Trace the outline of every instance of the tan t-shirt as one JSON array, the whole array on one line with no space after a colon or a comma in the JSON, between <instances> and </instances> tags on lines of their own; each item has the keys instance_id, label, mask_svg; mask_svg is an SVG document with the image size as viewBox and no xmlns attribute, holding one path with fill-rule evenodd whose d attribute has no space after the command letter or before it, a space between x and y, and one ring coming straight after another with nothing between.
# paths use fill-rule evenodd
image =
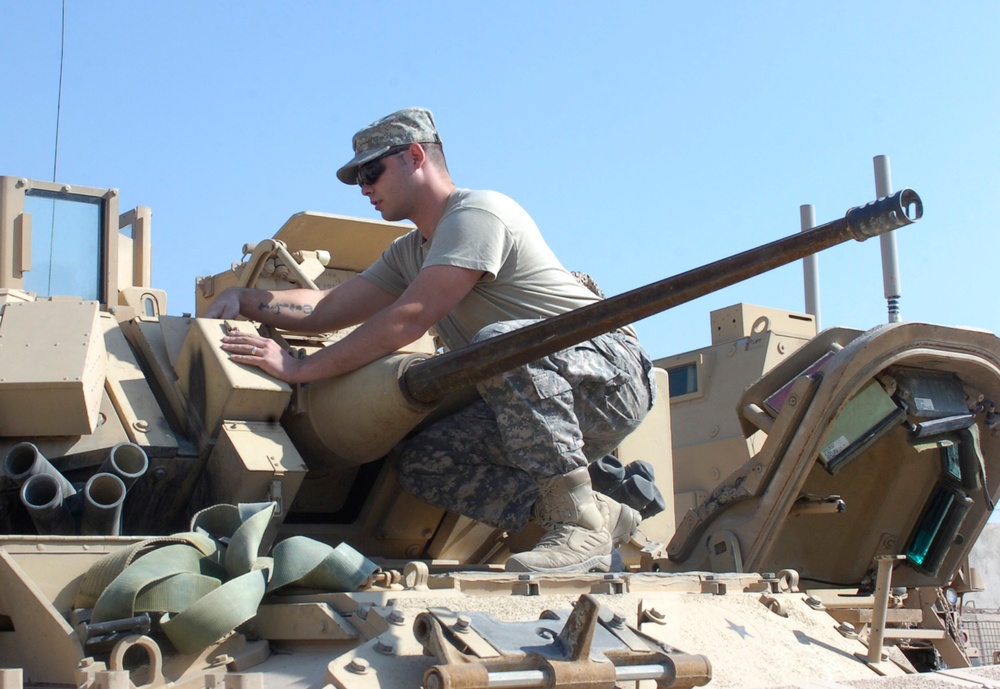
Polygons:
<instances>
[{"instance_id":1,"label":"tan t-shirt","mask_svg":"<svg viewBox=\"0 0 1000 689\"><path fill-rule=\"evenodd\" d=\"M510 198L497 192L457 189L451 194L445 212L430 241L425 242L416 230L395 240L376 262L360 275L392 294L399 296L425 266L446 265L481 270L485 273L472 290L434 329L449 350L466 345L480 329L493 323L510 320L546 318L595 302L600 298L583 286L561 264L546 243L528 213Z\"/></svg>"}]
</instances>

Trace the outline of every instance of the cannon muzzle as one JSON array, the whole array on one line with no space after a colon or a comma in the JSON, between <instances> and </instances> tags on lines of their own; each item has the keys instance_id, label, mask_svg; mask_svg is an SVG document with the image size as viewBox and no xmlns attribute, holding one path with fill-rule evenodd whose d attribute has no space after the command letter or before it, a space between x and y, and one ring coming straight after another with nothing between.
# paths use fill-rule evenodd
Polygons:
<instances>
[{"instance_id":1,"label":"cannon muzzle","mask_svg":"<svg viewBox=\"0 0 1000 689\"><path fill-rule=\"evenodd\" d=\"M478 343L415 363L406 370L401 381L405 394L418 403L431 404L453 392L473 385L479 381L647 317L852 239L860 241L912 224L922 217L922 203L915 191L904 189L895 194L849 210L843 218L645 286Z\"/></svg>"}]
</instances>

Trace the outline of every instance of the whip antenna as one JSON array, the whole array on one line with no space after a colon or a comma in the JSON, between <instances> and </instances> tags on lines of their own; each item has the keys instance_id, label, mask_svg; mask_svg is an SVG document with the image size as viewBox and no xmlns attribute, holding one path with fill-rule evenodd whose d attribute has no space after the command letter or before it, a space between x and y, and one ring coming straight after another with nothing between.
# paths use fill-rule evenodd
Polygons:
<instances>
[{"instance_id":1,"label":"whip antenna","mask_svg":"<svg viewBox=\"0 0 1000 689\"><path fill-rule=\"evenodd\" d=\"M66 7L66 0L63 0L62 5L61 28L60 65L59 72L57 105L53 171L52 181L56 183L57 173L57 169L61 104L63 77L63 73L65 46L65 29Z\"/></svg>"}]
</instances>

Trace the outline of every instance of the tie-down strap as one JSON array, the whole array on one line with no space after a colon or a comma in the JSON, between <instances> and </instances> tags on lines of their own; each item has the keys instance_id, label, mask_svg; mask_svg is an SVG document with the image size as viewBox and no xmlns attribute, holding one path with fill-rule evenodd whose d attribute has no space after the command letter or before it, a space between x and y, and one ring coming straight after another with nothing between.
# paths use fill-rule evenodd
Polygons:
<instances>
[{"instance_id":1,"label":"tie-down strap","mask_svg":"<svg viewBox=\"0 0 1000 689\"><path fill-rule=\"evenodd\" d=\"M306 537L293 537L276 544L270 557L258 557L258 551L276 505L272 502L238 505L217 505L201 511L192 518L191 532L147 540L111 554L94 564L83 577L74 605L79 608L93 607L90 622L97 623L129 618L144 612L161 613L160 626L173 645L183 654L201 651L254 616L264 595L285 586L298 586L337 592L355 591L378 569L374 564L344 542L335 548Z\"/></svg>"}]
</instances>

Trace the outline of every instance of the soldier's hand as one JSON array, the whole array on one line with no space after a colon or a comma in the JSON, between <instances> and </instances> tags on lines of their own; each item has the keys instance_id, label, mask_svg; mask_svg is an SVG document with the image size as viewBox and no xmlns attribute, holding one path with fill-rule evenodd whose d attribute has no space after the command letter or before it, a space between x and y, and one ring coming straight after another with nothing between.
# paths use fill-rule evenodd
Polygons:
<instances>
[{"instance_id":1,"label":"soldier's hand","mask_svg":"<svg viewBox=\"0 0 1000 689\"><path fill-rule=\"evenodd\" d=\"M273 340L256 335L231 331L228 335L224 336L222 342L222 349L230 353L230 359L237 362L256 366L276 378L289 382L297 382L296 374L303 362L285 350Z\"/></svg>"},{"instance_id":2,"label":"soldier's hand","mask_svg":"<svg viewBox=\"0 0 1000 689\"><path fill-rule=\"evenodd\" d=\"M205 313L205 318L224 319L235 318L240 315L240 288L228 288L222 292L208 308Z\"/></svg>"}]
</instances>

